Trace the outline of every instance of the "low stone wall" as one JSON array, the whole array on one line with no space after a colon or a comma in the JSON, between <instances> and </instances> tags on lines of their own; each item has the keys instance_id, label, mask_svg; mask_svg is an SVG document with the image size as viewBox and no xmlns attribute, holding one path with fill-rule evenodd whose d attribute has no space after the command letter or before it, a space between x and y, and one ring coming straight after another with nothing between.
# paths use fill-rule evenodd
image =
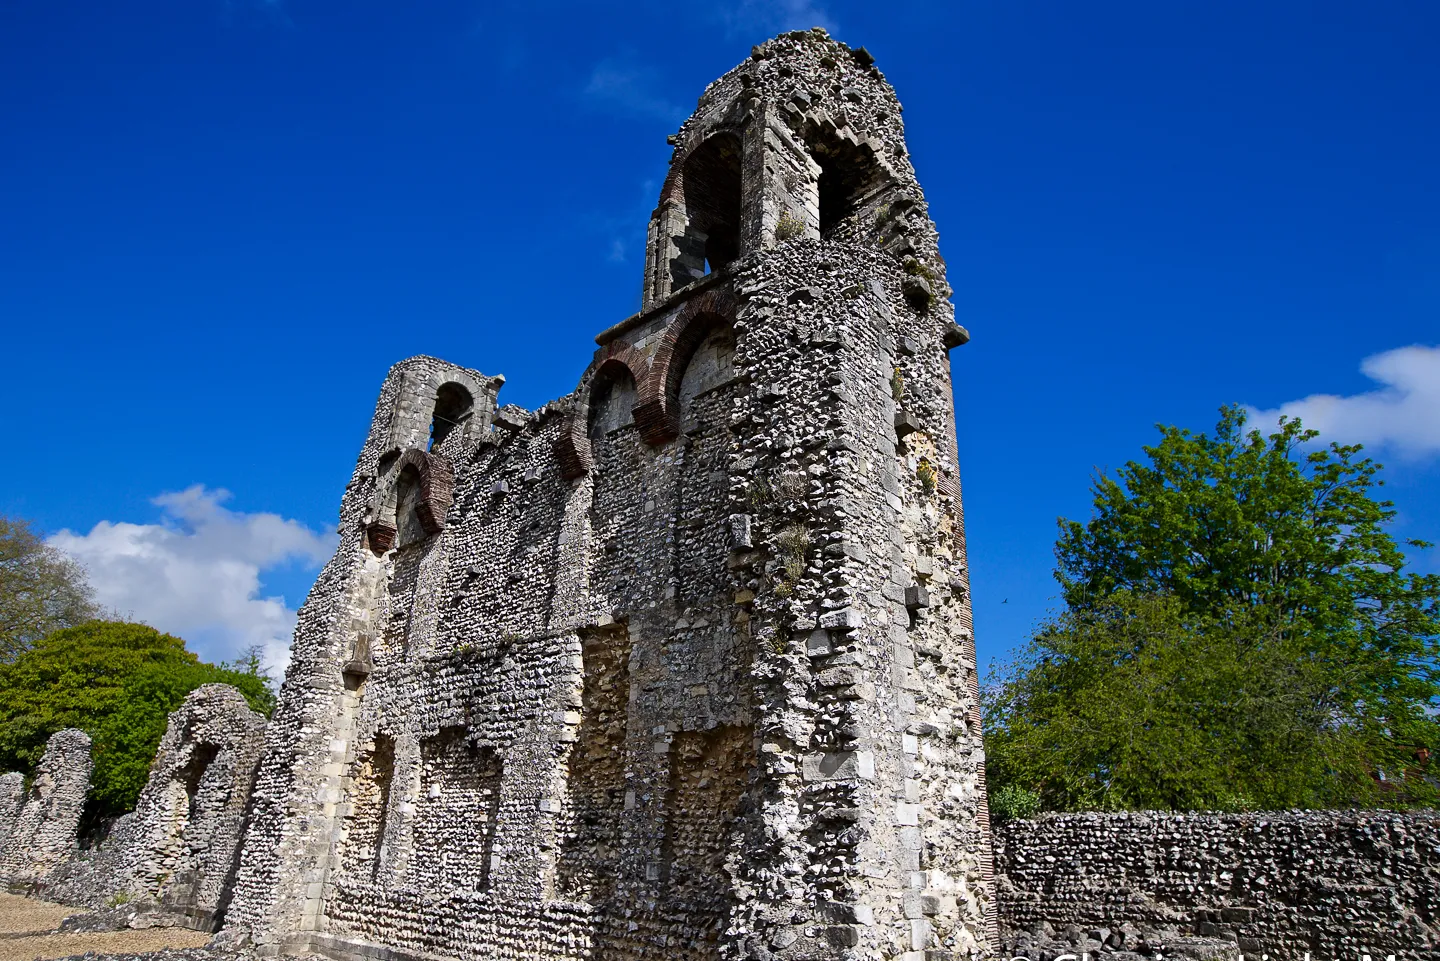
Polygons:
<instances>
[{"instance_id":1,"label":"low stone wall","mask_svg":"<svg viewBox=\"0 0 1440 961\"><path fill-rule=\"evenodd\" d=\"M1315 961L1397 958L1412 961L1440 957L1440 812L1395 813L1330 811L1216 815L1146 813L1057 815L1006 824L995 833L1000 919L1012 944L1018 932L1118 930L1124 927L1154 942L1172 933L1233 940L1247 957L1301 961L1308 951Z\"/></svg>"}]
</instances>

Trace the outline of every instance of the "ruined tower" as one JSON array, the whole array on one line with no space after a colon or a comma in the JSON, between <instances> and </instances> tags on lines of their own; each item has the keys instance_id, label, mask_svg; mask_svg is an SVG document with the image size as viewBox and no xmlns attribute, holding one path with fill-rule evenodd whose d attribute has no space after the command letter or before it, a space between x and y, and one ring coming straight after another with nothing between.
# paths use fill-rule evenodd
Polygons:
<instances>
[{"instance_id":1,"label":"ruined tower","mask_svg":"<svg viewBox=\"0 0 1440 961\"><path fill-rule=\"evenodd\" d=\"M899 102L868 55L813 31L777 37L708 88L672 141L675 153L650 226L641 312L604 331L575 392L534 412L496 404L502 379L421 356L391 370L341 509L341 543L301 612L288 673L268 736L225 930L268 953L314 951L338 958L432 956L509 959L970 959L988 954L993 937L988 825L948 352L968 338L954 320L935 231L904 145Z\"/></svg>"}]
</instances>

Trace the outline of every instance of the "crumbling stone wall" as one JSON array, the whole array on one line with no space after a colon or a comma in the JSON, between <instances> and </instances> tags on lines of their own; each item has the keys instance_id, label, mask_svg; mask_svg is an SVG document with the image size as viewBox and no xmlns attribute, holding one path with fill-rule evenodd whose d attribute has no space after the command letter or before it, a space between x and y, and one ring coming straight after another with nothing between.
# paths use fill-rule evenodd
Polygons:
<instances>
[{"instance_id":1,"label":"crumbling stone wall","mask_svg":"<svg viewBox=\"0 0 1440 961\"><path fill-rule=\"evenodd\" d=\"M116 852L115 893L156 902L168 911L185 915L193 926L208 931L225 907L238 858L252 784L264 743L265 717L251 710L241 692L225 684L209 684L194 690L170 717L146 785L126 826L114 833L111 842Z\"/></svg>"},{"instance_id":2,"label":"crumbling stone wall","mask_svg":"<svg viewBox=\"0 0 1440 961\"><path fill-rule=\"evenodd\" d=\"M51 736L28 791L13 818L0 860L0 877L11 884L31 884L41 882L55 869L74 856L77 846L77 832L89 786L92 767L91 738L77 729L65 729ZM8 797L13 800L16 774L7 781Z\"/></svg>"},{"instance_id":3,"label":"crumbling stone wall","mask_svg":"<svg viewBox=\"0 0 1440 961\"><path fill-rule=\"evenodd\" d=\"M1225 815L1144 813L1057 815L1006 824L997 833L1000 915L1008 934L1048 925L1053 929L1105 930L1107 938L1127 927L1132 940L1164 941L1170 932L1233 940L1248 958L1266 954L1277 961L1371 957L1419 961L1440 956L1440 812L1393 813L1323 811Z\"/></svg>"},{"instance_id":4,"label":"crumbling stone wall","mask_svg":"<svg viewBox=\"0 0 1440 961\"><path fill-rule=\"evenodd\" d=\"M25 800L25 783L23 774L19 772L11 772L0 776L0 858L3 856Z\"/></svg>"},{"instance_id":5,"label":"crumbling stone wall","mask_svg":"<svg viewBox=\"0 0 1440 961\"><path fill-rule=\"evenodd\" d=\"M421 356L391 370L341 509L341 544L306 601L253 795L253 813L224 935L269 953L315 951L346 958L388 952L517 959L895 958L918 961L982 956L994 935L983 769L948 353L969 336L954 323L935 234L904 146L899 103L868 55L813 31L777 37L708 89L682 129L650 231L641 313L604 332L575 392L534 412L497 404L502 379Z\"/></svg>"},{"instance_id":6,"label":"crumbling stone wall","mask_svg":"<svg viewBox=\"0 0 1440 961\"><path fill-rule=\"evenodd\" d=\"M75 852L49 874L41 888L46 897L100 909L121 901L145 905L144 910L169 915L168 923L182 923L200 930L213 930L225 909L238 862L254 776L264 744L265 718L250 709L242 693L229 685L211 684L193 690L171 715L135 810L118 819L97 849Z\"/></svg>"}]
</instances>

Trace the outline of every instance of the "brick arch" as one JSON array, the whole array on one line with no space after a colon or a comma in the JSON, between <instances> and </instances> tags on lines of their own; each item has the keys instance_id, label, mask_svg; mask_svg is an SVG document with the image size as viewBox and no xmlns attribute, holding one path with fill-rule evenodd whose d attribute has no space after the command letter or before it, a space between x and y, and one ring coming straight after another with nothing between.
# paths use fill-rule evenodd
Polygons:
<instances>
[{"instance_id":1,"label":"brick arch","mask_svg":"<svg viewBox=\"0 0 1440 961\"><path fill-rule=\"evenodd\" d=\"M605 384L624 373L629 375L636 386L637 394L642 390L646 378L647 364L644 356L628 344L612 343L598 350L588 370L582 377L578 401L560 438L556 441L555 452L562 476L567 480L574 480L588 472L593 465L593 457L588 433L590 400L596 387Z\"/></svg>"},{"instance_id":2,"label":"brick arch","mask_svg":"<svg viewBox=\"0 0 1440 961\"><path fill-rule=\"evenodd\" d=\"M405 466L414 465L419 473L421 488L420 499L416 509L422 525L426 532L433 535L443 529L447 512L453 501L454 473L451 465L447 458L434 453L411 449L403 453L397 467L401 471Z\"/></svg>"},{"instance_id":3,"label":"brick arch","mask_svg":"<svg viewBox=\"0 0 1440 961\"><path fill-rule=\"evenodd\" d=\"M650 234L647 242L645 294L642 307L647 309L707 273L725 269L746 248L745 209L750 196L745 183L745 135L750 119L737 122L721 122L690 131L672 156L650 223Z\"/></svg>"},{"instance_id":4,"label":"brick arch","mask_svg":"<svg viewBox=\"0 0 1440 961\"><path fill-rule=\"evenodd\" d=\"M658 206L663 206L667 204L682 204L684 195L683 168L683 161L686 154L679 154L672 161L671 167L662 185L658 202Z\"/></svg>"},{"instance_id":5,"label":"brick arch","mask_svg":"<svg viewBox=\"0 0 1440 961\"><path fill-rule=\"evenodd\" d=\"M645 357L629 345L608 345L597 352L597 360L592 363L591 374L583 389L584 405L588 413L590 399L593 395L595 387L612 381L623 374L628 374L636 386L637 392L645 381L648 369Z\"/></svg>"},{"instance_id":6,"label":"brick arch","mask_svg":"<svg viewBox=\"0 0 1440 961\"><path fill-rule=\"evenodd\" d=\"M419 475L420 497L415 510L426 535L434 535L443 529L449 507L453 504L454 471L449 459L437 454L410 447L402 453L391 469L387 489L383 492L378 516L365 528L371 550L378 555L383 554L393 546L398 532L397 506L395 502L399 476L408 467L414 467Z\"/></svg>"},{"instance_id":7,"label":"brick arch","mask_svg":"<svg viewBox=\"0 0 1440 961\"><path fill-rule=\"evenodd\" d=\"M666 178L662 183L657 206L663 206L668 203L683 204L685 200L684 168L693 155L714 138L728 135L737 138L742 144L747 124L743 122L737 123L718 123L702 129L697 136L690 138L691 142L679 148L672 156Z\"/></svg>"},{"instance_id":8,"label":"brick arch","mask_svg":"<svg viewBox=\"0 0 1440 961\"><path fill-rule=\"evenodd\" d=\"M693 298L685 305L663 334L644 383L640 387L639 402L634 409L635 421L647 443L655 445L669 442L679 435L678 391L687 365L705 338L717 326L733 322L738 307L734 296L727 289L715 288Z\"/></svg>"}]
</instances>

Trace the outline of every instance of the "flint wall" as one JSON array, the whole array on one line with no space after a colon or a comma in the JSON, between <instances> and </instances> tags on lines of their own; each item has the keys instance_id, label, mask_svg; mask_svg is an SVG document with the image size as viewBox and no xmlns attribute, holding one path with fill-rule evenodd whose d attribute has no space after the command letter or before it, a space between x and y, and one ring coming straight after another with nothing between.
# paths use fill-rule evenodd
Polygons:
<instances>
[{"instance_id":1,"label":"flint wall","mask_svg":"<svg viewBox=\"0 0 1440 961\"><path fill-rule=\"evenodd\" d=\"M1058 815L1006 824L996 832L1001 923L1010 930L1030 929L1045 921L1058 930L1074 924L1085 930L1135 925L1143 933L1163 929L1235 940L1248 957L1266 953L1278 961L1300 961L1308 951L1315 959L1358 959L1363 954L1416 961L1435 958L1440 950L1440 812L1284 812L1236 815L1135 813Z\"/></svg>"}]
</instances>

